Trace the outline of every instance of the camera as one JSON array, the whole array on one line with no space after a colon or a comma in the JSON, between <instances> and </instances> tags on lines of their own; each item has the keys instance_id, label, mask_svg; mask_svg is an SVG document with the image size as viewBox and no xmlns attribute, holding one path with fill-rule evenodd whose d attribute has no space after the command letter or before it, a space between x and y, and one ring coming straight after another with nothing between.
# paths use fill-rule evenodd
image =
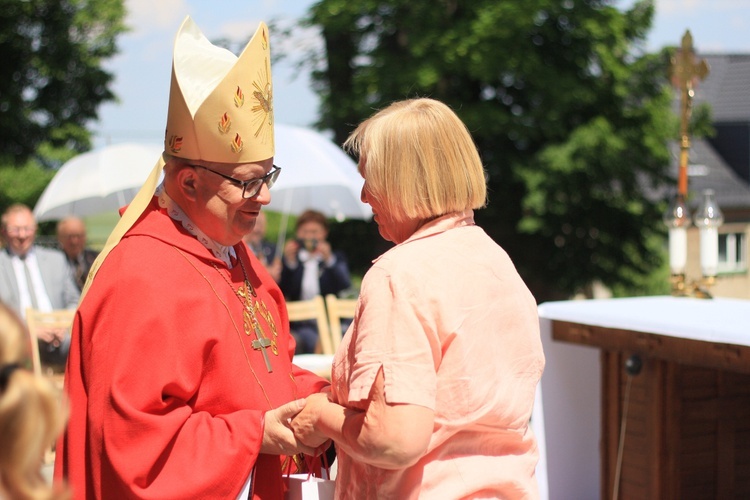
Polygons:
<instances>
[{"instance_id":1,"label":"camera","mask_svg":"<svg viewBox=\"0 0 750 500\"><path fill-rule=\"evenodd\" d=\"M314 252L317 247L318 243L318 239L297 239L297 243L299 244L300 248L303 248L309 252Z\"/></svg>"}]
</instances>

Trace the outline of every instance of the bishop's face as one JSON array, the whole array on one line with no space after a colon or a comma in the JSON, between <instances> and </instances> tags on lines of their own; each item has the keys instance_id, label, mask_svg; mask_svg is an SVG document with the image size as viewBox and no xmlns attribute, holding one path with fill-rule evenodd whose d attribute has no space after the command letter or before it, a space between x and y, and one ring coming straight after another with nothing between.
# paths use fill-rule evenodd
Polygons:
<instances>
[{"instance_id":1,"label":"bishop's face","mask_svg":"<svg viewBox=\"0 0 750 500\"><path fill-rule=\"evenodd\" d=\"M214 164L206 168L194 166L196 177L196 211L188 215L206 235L222 245L230 246L236 244L252 231L262 206L267 205L271 199L268 185L264 182L255 196L243 199L243 188L236 182L262 178L268 174L273 167L273 158L261 162L231 165L220 165ZM227 180L222 175L230 177L236 181Z\"/></svg>"}]
</instances>

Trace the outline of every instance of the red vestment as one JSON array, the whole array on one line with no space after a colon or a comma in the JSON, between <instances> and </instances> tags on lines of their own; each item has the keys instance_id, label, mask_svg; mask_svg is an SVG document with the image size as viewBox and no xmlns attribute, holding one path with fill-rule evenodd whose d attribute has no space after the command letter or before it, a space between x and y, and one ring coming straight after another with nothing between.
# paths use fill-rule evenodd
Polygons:
<instances>
[{"instance_id":1,"label":"red vestment","mask_svg":"<svg viewBox=\"0 0 750 500\"><path fill-rule=\"evenodd\" d=\"M58 443L54 477L67 479L75 498L236 498L254 466L253 487L254 498L283 499L280 456L260 454L265 411L321 390L328 382L291 364L294 348L282 292L258 260L240 243L234 246L259 297L271 313L278 335L274 336L267 321L259 319L266 336L277 341L278 355L266 348L273 370L269 374L261 352L253 348L254 330L248 336L243 329L243 305L234 291L244 283L242 267L236 264L231 270L162 209L154 198L145 212L107 257L76 314L64 386L70 400L70 421Z\"/></svg>"}]
</instances>

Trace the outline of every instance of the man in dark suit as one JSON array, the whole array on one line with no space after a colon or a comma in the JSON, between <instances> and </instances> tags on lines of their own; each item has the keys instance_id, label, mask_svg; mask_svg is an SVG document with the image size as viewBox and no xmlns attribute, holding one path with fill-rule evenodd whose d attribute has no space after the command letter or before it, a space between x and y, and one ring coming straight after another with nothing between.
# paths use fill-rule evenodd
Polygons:
<instances>
[{"instance_id":1,"label":"man in dark suit","mask_svg":"<svg viewBox=\"0 0 750 500\"><path fill-rule=\"evenodd\" d=\"M30 308L47 311L76 308L80 294L62 252L34 245L37 227L36 221L29 207L21 204L14 204L7 209L2 216L0 229L6 248L0 252L0 300L17 312L21 317L25 317L26 309ZM38 332L42 362L56 364L64 364L67 355L70 339L66 332L54 331Z\"/></svg>"},{"instance_id":2,"label":"man in dark suit","mask_svg":"<svg viewBox=\"0 0 750 500\"><path fill-rule=\"evenodd\" d=\"M72 273L79 290L82 290L90 269L98 254L99 253L86 247L87 237L85 225L82 220L74 216L69 216L60 220L57 225L56 231L59 244L66 256L68 264Z\"/></svg>"}]
</instances>

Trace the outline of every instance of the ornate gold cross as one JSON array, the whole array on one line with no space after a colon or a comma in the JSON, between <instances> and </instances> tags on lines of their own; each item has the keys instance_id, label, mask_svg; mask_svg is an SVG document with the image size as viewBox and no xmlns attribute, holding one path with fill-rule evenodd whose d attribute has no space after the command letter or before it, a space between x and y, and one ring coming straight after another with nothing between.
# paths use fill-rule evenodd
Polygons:
<instances>
[{"instance_id":1,"label":"ornate gold cross","mask_svg":"<svg viewBox=\"0 0 750 500\"><path fill-rule=\"evenodd\" d=\"M681 93L680 121L681 148L680 155L678 185L678 193L686 198L688 189L688 177L687 172L690 143L689 130L689 122L692 109L692 102L694 95L694 86L698 80L702 80L709 74L709 68L705 60L697 61L693 47L693 41L691 33L688 29L682 39L681 47L672 59L671 69L672 83Z\"/></svg>"},{"instance_id":2,"label":"ornate gold cross","mask_svg":"<svg viewBox=\"0 0 750 500\"><path fill-rule=\"evenodd\" d=\"M238 289L237 295L243 299L244 304L243 319L245 334L250 336L252 328L257 339L251 341L252 349L261 351L266 366L269 373L273 371L268 354L266 350L268 347L272 347L272 340L266 337L261 330L256 317L253 303L250 296L255 291L248 287L249 283L246 279L245 284Z\"/></svg>"}]
</instances>

